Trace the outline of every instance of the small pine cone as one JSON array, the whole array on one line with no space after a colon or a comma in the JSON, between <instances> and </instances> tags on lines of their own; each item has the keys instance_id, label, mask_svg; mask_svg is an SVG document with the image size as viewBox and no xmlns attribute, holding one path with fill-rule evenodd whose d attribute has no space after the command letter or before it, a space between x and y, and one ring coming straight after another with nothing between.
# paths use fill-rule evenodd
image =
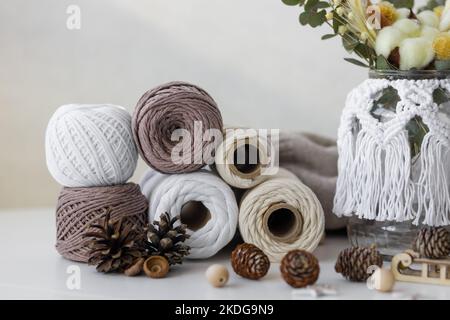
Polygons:
<instances>
[{"instance_id":1,"label":"small pine cone","mask_svg":"<svg viewBox=\"0 0 450 320\"><path fill-rule=\"evenodd\" d=\"M367 280L371 275L369 267L374 266L382 267L383 262L382 258L380 254L375 248L369 247L351 247L341 251L336 262L335 267L335 271L342 274L346 278L352 281L359 281L359 282Z\"/></svg>"},{"instance_id":2,"label":"small pine cone","mask_svg":"<svg viewBox=\"0 0 450 320\"><path fill-rule=\"evenodd\" d=\"M448 256L450 253L450 233L443 227L427 227L422 229L418 232L413 244L413 250L419 253L423 257L434 259L439 259Z\"/></svg>"},{"instance_id":3,"label":"small pine cone","mask_svg":"<svg viewBox=\"0 0 450 320\"><path fill-rule=\"evenodd\" d=\"M304 250L292 250L286 254L283 258L281 262L280 269L283 279L290 285L295 288L301 288L315 283L319 277L320 269L319 263L316 257L312 254Z\"/></svg>"},{"instance_id":4,"label":"small pine cone","mask_svg":"<svg viewBox=\"0 0 450 320\"><path fill-rule=\"evenodd\" d=\"M253 244L244 243L237 246L233 251L231 255L231 264L234 271L239 275L245 278L256 280L264 277L267 273L270 267L270 263L269 259L265 253Z\"/></svg>"}]
</instances>

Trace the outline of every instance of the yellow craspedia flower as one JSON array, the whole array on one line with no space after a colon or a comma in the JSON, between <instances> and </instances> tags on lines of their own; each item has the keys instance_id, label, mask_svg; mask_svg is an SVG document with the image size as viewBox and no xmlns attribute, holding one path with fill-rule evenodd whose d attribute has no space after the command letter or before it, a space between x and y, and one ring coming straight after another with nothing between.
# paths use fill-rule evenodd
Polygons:
<instances>
[{"instance_id":1,"label":"yellow craspedia flower","mask_svg":"<svg viewBox=\"0 0 450 320\"><path fill-rule=\"evenodd\" d=\"M434 39L433 44L433 49L436 54L437 58L441 60L449 60L450 58L450 34L448 33L441 33Z\"/></svg>"},{"instance_id":2,"label":"yellow craspedia flower","mask_svg":"<svg viewBox=\"0 0 450 320\"><path fill-rule=\"evenodd\" d=\"M396 8L391 3L387 2L381 2L378 6L380 10L380 22L381 28L392 25L397 19L398 18L398 14Z\"/></svg>"},{"instance_id":3,"label":"yellow craspedia flower","mask_svg":"<svg viewBox=\"0 0 450 320\"><path fill-rule=\"evenodd\" d=\"M435 14L439 17L443 16L442 15L443 9L444 11L444 6L438 6L433 9L433 10Z\"/></svg>"}]
</instances>

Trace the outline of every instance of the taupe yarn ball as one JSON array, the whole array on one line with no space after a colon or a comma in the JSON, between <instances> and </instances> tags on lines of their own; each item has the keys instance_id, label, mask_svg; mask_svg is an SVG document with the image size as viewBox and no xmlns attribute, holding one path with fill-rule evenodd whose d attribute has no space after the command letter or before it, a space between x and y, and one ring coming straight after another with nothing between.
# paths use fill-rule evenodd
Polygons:
<instances>
[{"instance_id":1,"label":"taupe yarn ball","mask_svg":"<svg viewBox=\"0 0 450 320\"><path fill-rule=\"evenodd\" d=\"M56 227L57 231L56 242L56 249L61 256L68 259L80 262L88 262L90 248L87 246L88 239L83 236L90 228L93 223L97 223L99 219L105 216L107 207L111 209L111 218L113 222L123 218L125 223L130 223L139 228L143 228L147 219L148 202L141 192L139 186L133 183L128 183L122 185L99 187L74 188L64 187L61 191L58 200L56 215Z\"/></svg>"},{"instance_id":2,"label":"taupe yarn ball","mask_svg":"<svg viewBox=\"0 0 450 320\"><path fill-rule=\"evenodd\" d=\"M194 85L183 82L172 82L160 86L146 92L140 99L137 104L132 121L133 134L139 153L146 163L154 169L163 173L180 173L196 171L205 165L213 162L214 143L202 139L204 132L209 129L216 129L221 133L223 129L223 123L221 114L214 99L204 90ZM183 129L190 133L192 139L183 139L181 146L179 139L172 139L172 134L177 129ZM201 125L201 130L197 129L202 135L194 140L194 124ZM176 162L172 157L172 152L176 146L175 153L179 156ZM187 150L191 152L183 152Z\"/></svg>"}]
</instances>

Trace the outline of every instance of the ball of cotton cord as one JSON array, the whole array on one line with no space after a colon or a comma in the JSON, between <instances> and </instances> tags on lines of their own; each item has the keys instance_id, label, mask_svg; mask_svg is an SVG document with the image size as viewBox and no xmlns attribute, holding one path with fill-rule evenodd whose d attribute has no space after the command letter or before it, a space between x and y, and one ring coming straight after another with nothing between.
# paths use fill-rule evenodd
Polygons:
<instances>
[{"instance_id":1,"label":"ball of cotton cord","mask_svg":"<svg viewBox=\"0 0 450 320\"><path fill-rule=\"evenodd\" d=\"M47 127L45 142L47 167L54 179L63 186L72 187L87 187L123 184L131 177L135 170L138 156L131 129L131 116L123 107L107 104L92 104L88 105L78 104L62 105L52 116Z\"/></svg>"}]
</instances>

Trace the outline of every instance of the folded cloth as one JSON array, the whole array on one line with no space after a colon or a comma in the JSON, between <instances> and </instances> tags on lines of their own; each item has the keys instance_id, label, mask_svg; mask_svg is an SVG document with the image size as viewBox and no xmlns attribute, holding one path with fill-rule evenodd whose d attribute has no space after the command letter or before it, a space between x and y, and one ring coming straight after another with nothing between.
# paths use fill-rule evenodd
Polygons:
<instances>
[{"instance_id":1,"label":"folded cloth","mask_svg":"<svg viewBox=\"0 0 450 320\"><path fill-rule=\"evenodd\" d=\"M346 227L347 219L343 218L339 218L332 213L334 195L335 195L337 176L337 161L338 157L336 141L316 134L284 131L281 131L279 139L279 162L280 166L287 169L293 173L316 194L323 208L325 215L325 226L327 230L332 230Z\"/></svg>"}]
</instances>

